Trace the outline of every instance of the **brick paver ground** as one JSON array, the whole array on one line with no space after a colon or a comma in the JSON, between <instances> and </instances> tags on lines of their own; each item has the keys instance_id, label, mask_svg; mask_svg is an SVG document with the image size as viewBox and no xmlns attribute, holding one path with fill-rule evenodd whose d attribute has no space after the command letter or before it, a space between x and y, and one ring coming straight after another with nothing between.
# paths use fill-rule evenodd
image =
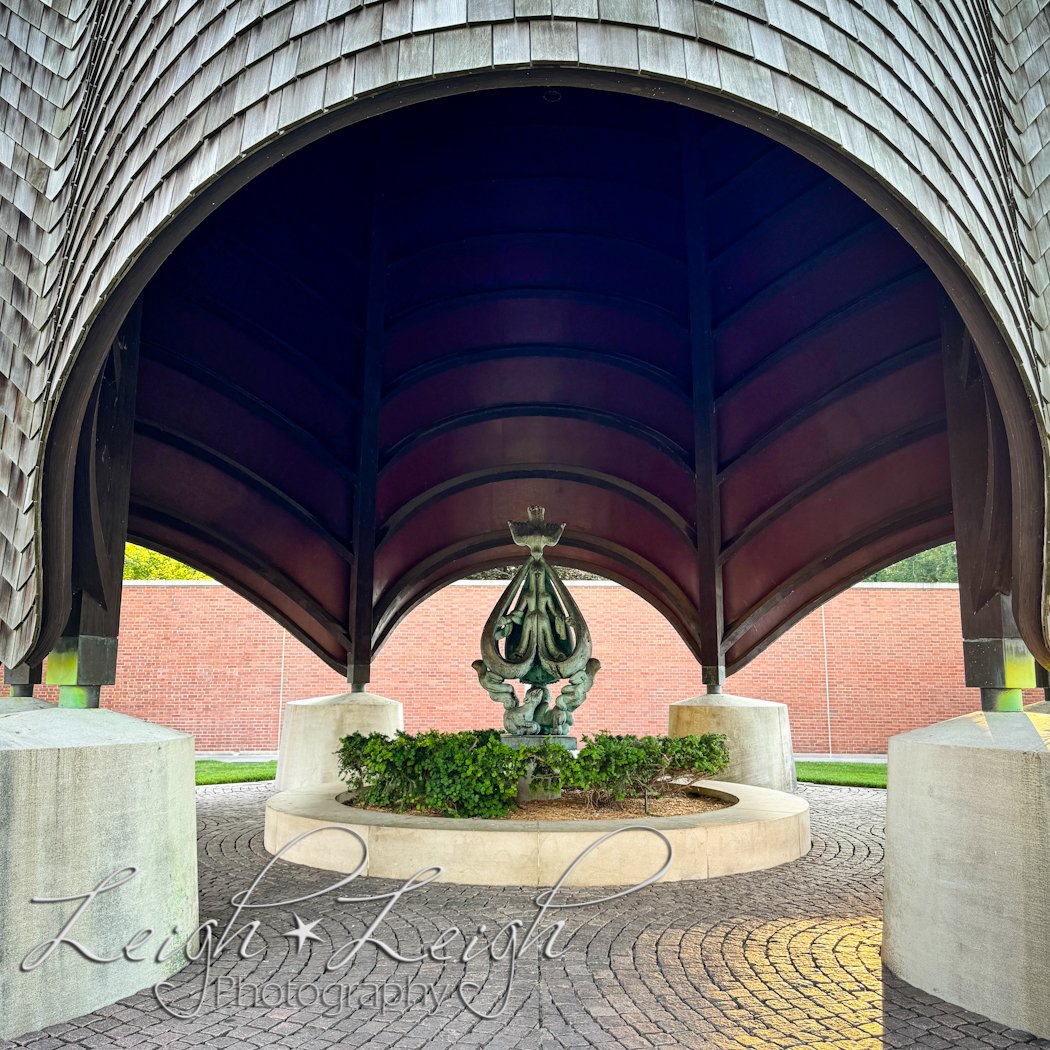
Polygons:
<instances>
[{"instance_id":1,"label":"brick paver ground","mask_svg":"<svg viewBox=\"0 0 1050 1050\"><path fill-rule=\"evenodd\" d=\"M508 960L494 961L483 953L469 962L395 962L367 945L350 964L325 972L334 948L361 936L385 902L339 904L331 892L288 908L256 913L267 952L247 961L228 951L212 966L212 984L197 1017L180 1021L167 1014L147 991L83 1018L5 1043L0 1049L105 1048L253 1050L268 1046L318 1050L333 1046L440 1050L445 1047L527 1048L600 1047L742 1050L797 1046L859 1050L892 1047L1050 1050L1050 1045L914 990L880 968L882 834L885 792L806 785L800 789L811 802L814 847L804 859L771 870L695 883L660 884L599 906L562 912L564 957L540 960L536 948L524 952L513 976L507 1009L495 1019L481 1019L466 1009L453 989L464 978L482 988L465 987L466 998L483 1013L495 1013L508 976ZM202 916L228 921L232 893L248 887L269 858L262 845L262 806L273 784L198 788ZM453 924L474 936L483 925L480 944L514 918L529 924L536 913L534 891L432 884L399 900L374 934L404 956L416 955ZM278 861L254 899L279 901L331 886L334 876ZM174 977L170 994L177 1010L190 1010L203 982L201 963ZM340 892L359 897L390 892L397 884L370 878L353 882ZM282 935L294 926L293 910L320 938L297 952L295 941ZM567 891L565 901L585 901L594 891ZM406 981L414 986L407 1010L403 996ZM447 950L458 958L462 941ZM251 1002L261 992L267 1004Z\"/></svg>"}]
</instances>

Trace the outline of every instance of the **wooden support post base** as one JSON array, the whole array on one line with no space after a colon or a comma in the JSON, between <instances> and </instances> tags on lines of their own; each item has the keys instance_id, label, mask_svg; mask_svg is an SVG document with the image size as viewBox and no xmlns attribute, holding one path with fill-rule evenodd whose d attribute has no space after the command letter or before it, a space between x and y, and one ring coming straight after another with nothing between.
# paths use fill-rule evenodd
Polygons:
<instances>
[{"instance_id":1,"label":"wooden support post base","mask_svg":"<svg viewBox=\"0 0 1050 1050\"><path fill-rule=\"evenodd\" d=\"M73 709L91 709L100 707L100 685L61 685L59 689L59 707Z\"/></svg>"},{"instance_id":2,"label":"wooden support post base","mask_svg":"<svg viewBox=\"0 0 1050 1050\"><path fill-rule=\"evenodd\" d=\"M47 684L59 686L59 707L71 709L92 709L100 707L100 686L114 684L116 679L117 638L81 634L62 636L47 661Z\"/></svg>"},{"instance_id":3,"label":"wooden support post base","mask_svg":"<svg viewBox=\"0 0 1050 1050\"><path fill-rule=\"evenodd\" d=\"M34 693L34 686L42 681L42 667L38 664L33 666L26 664L20 664L10 667L4 667L3 676L4 684L10 686L10 696L20 698L32 697Z\"/></svg>"},{"instance_id":4,"label":"wooden support post base","mask_svg":"<svg viewBox=\"0 0 1050 1050\"><path fill-rule=\"evenodd\" d=\"M981 710L986 711L1008 711L1019 712L1023 710L1023 689L1036 688L1035 661L1020 638L1001 637L997 638L964 638L965 683L968 687L981 689Z\"/></svg>"}]
</instances>

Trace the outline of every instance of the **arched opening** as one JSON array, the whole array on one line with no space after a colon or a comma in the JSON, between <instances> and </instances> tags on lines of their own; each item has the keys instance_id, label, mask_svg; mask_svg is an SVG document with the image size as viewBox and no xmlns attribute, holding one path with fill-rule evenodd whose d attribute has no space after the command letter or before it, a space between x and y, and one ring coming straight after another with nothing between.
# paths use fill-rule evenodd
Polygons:
<instances>
[{"instance_id":1,"label":"arched opening","mask_svg":"<svg viewBox=\"0 0 1050 1050\"><path fill-rule=\"evenodd\" d=\"M129 535L220 577L277 617L333 666L366 663L403 615L446 581L513 558L504 523L534 502L570 526L554 560L618 579L664 611L704 666L739 667L819 602L883 565L952 537L952 504L945 417L938 282L906 240L849 189L792 150L728 120L646 98L575 88L529 88L463 94L380 116L328 135L257 177L186 238L144 290Z\"/></svg>"}]
</instances>

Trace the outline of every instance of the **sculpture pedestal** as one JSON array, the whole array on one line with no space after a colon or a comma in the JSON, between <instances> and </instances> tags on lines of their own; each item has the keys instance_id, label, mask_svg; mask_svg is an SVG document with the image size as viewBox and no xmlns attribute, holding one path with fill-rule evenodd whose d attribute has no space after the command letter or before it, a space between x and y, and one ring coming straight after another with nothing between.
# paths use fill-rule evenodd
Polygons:
<instances>
[{"instance_id":1,"label":"sculpture pedestal","mask_svg":"<svg viewBox=\"0 0 1050 1050\"><path fill-rule=\"evenodd\" d=\"M404 727L403 708L400 702L366 692L352 692L343 694L294 701L286 703L280 741L276 781L277 788L282 791L340 780L337 754L341 738L356 732L366 736L377 732L391 738Z\"/></svg>"},{"instance_id":2,"label":"sculpture pedestal","mask_svg":"<svg viewBox=\"0 0 1050 1050\"><path fill-rule=\"evenodd\" d=\"M0 1039L11 1038L78 1017L160 982L188 964L181 950L159 965L154 960L164 939L177 924L183 932L178 945L197 928L198 916L193 737L104 709L82 710L52 708L0 715L0 1016ZM39 967L23 973L20 965L35 948L56 937L84 900L30 904L31 899L86 895L123 868L139 869L125 884L100 893L89 902L67 935L102 958L118 957L118 962L93 963L62 943ZM155 931L128 950L142 962L121 959L122 949L147 927Z\"/></svg>"},{"instance_id":3,"label":"sculpture pedestal","mask_svg":"<svg viewBox=\"0 0 1050 1050\"><path fill-rule=\"evenodd\" d=\"M794 760L787 706L782 704L721 693L705 694L672 704L669 708L669 735L673 737L711 733L724 734L727 738L730 757L730 766L719 775L720 780L791 792L796 786Z\"/></svg>"},{"instance_id":4,"label":"sculpture pedestal","mask_svg":"<svg viewBox=\"0 0 1050 1050\"><path fill-rule=\"evenodd\" d=\"M529 736L502 734L501 739L504 744L513 749L537 747L547 742L555 743L574 753L578 750L578 738L562 735L533 735ZM555 799L561 796L562 790L548 791L541 788L535 792L530 785L530 776L520 777L517 786L516 800L520 805L531 801ZM530 764L530 774L535 764Z\"/></svg>"},{"instance_id":5,"label":"sculpture pedestal","mask_svg":"<svg viewBox=\"0 0 1050 1050\"><path fill-rule=\"evenodd\" d=\"M1050 1037L1050 997L1046 992L1046 975L1050 968L1050 892L1050 715L1015 712L978 712L890 738L889 744L883 962L894 973L909 984L1000 1023L1045 1038Z\"/></svg>"}]
</instances>

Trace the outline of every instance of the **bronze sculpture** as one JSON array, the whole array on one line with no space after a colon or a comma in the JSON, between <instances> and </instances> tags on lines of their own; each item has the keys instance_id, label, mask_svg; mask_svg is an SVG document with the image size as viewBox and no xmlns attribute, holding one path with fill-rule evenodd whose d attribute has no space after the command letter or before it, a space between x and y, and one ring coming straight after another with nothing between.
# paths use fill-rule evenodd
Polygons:
<instances>
[{"instance_id":1,"label":"bronze sculpture","mask_svg":"<svg viewBox=\"0 0 1050 1050\"><path fill-rule=\"evenodd\" d=\"M527 522L508 522L514 543L529 548L529 557L515 574L487 620L481 639L482 658L471 664L491 699L505 706L504 727L511 738L546 736L562 738L571 748L576 742L565 735L574 722L574 711L583 704L601 665L591 654L591 639L587 623L567 588L546 561L543 547L557 545L565 525L545 522L545 508L529 506ZM528 686L523 705L507 679L517 679ZM552 706L549 686L567 678Z\"/></svg>"}]
</instances>

